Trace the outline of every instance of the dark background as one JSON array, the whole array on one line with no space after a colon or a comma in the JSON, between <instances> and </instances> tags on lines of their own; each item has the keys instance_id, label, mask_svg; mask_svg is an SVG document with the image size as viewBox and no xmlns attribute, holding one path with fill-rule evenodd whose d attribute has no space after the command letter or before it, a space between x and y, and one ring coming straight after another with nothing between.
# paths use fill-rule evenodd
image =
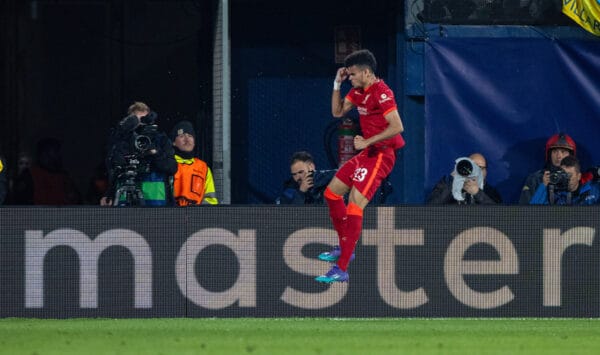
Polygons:
<instances>
[{"instance_id":1,"label":"dark background","mask_svg":"<svg viewBox=\"0 0 600 355\"><path fill-rule=\"evenodd\" d=\"M159 114L159 125L167 130L178 120L187 119L197 123L201 157L211 161L212 57L214 6L212 1L2 1L2 54L0 60L2 64L0 150L14 170L16 159L20 151L34 156L36 143L40 138L53 137L62 141L65 167L75 179L83 193L87 187L87 183L97 166L102 163L106 139L110 128L126 114L127 107L134 101L144 101Z\"/></svg>"},{"instance_id":2,"label":"dark background","mask_svg":"<svg viewBox=\"0 0 600 355\"><path fill-rule=\"evenodd\" d=\"M231 136L231 203L272 203L289 175L288 158L294 151L306 149L312 152L319 168L331 168L332 164L327 154L327 135L331 126L330 104L331 82L339 64L334 61L335 29L341 26L352 26L360 31L360 47L372 49L379 62L378 74L394 91L405 128L406 149L401 150L391 178L394 190L387 203L423 203L425 195L425 88L423 79L424 45L433 37L484 37L493 46L495 37L541 37L550 40L572 36L590 38L582 28L570 27L568 32L555 31L574 24L560 13L560 0L502 1L380 0L367 4L359 0L290 2L270 0L230 0ZM213 67L216 24L218 0L175 1L133 0L48 0L32 1L6 0L0 3L0 154L6 158L10 176L14 176L19 153L34 155L36 142L41 138L54 137L62 141L64 164L84 196L90 179L103 160L106 139L111 127L124 116L128 106L135 100L145 101L159 116L159 126L168 132L176 121L187 118L196 124L199 156L213 168L213 74L219 70ZM529 169L537 169L540 163L532 160ZM536 59L536 53L525 53L528 58Z\"/></svg>"},{"instance_id":3,"label":"dark background","mask_svg":"<svg viewBox=\"0 0 600 355\"><path fill-rule=\"evenodd\" d=\"M196 1L23 1L9 0L2 3L2 79L0 143L0 153L6 157L11 175L15 172L17 158L22 152L35 158L35 145L40 138L51 137L61 140L65 168L73 177L84 195L89 180L104 159L106 136L134 100L144 101L159 114L159 126L167 131L180 119L192 120L197 127L199 156L212 166L213 86L213 56L218 0ZM232 203L273 202L278 186L267 192L256 191L253 185L252 166L253 129L267 133L276 145L286 145L279 155L262 161L278 182L287 177L289 155L296 150L307 149L313 151L322 168L329 166L323 144L324 127L331 120L328 104L316 106L323 123L307 136L295 134L305 126L297 118L315 116L315 108L302 105L317 101L328 102L329 84L324 94L312 92L288 92L290 106L275 110L287 131L285 136L272 129L269 122L252 122L254 117L272 120L269 102L251 100L256 91L250 86L255 78L289 79L291 83L327 78L328 84L338 65L333 60L333 31L335 26L353 24L361 25L363 45L377 52L383 78L388 74L388 59L395 60L393 39L404 2L387 0L367 7L357 0L348 1L288 3L270 0L230 0L232 136ZM258 88L270 95L278 90L277 84Z\"/></svg>"}]
</instances>

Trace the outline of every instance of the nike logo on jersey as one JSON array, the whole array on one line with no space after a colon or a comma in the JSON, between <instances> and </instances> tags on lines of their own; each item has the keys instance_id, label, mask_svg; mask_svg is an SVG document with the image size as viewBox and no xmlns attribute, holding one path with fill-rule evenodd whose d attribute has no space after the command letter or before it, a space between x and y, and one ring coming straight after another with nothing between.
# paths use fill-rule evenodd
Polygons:
<instances>
[{"instance_id":1,"label":"nike logo on jersey","mask_svg":"<svg viewBox=\"0 0 600 355\"><path fill-rule=\"evenodd\" d=\"M371 93L367 94L363 101L362 100L361 104L366 104L366 103L369 98L371 94L369 94Z\"/></svg>"}]
</instances>

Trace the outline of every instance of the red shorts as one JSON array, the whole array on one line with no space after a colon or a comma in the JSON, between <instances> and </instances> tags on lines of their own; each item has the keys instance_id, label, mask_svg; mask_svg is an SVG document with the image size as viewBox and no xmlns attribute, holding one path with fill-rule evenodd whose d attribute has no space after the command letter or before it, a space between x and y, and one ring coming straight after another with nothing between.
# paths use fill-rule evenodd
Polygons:
<instances>
[{"instance_id":1,"label":"red shorts","mask_svg":"<svg viewBox=\"0 0 600 355\"><path fill-rule=\"evenodd\" d=\"M390 174L395 163L395 151L389 148L385 149L379 149L370 147L360 152L350 160L343 164L335 175L338 179L351 188L354 187L364 196L370 201L383 180Z\"/></svg>"}]
</instances>

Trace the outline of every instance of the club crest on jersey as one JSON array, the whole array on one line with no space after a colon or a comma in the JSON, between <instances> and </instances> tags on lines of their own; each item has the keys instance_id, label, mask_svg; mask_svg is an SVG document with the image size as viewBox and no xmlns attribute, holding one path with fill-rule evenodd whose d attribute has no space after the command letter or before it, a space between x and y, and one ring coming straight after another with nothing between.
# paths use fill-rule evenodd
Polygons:
<instances>
[{"instance_id":1,"label":"club crest on jersey","mask_svg":"<svg viewBox=\"0 0 600 355\"><path fill-rule=\"evenodd\" d=\"M388 101L392 99L393 98L388 96L384 93L383 92L380 96L379 104L380 103L382 103Z\"/></svg>"}]
</instances>

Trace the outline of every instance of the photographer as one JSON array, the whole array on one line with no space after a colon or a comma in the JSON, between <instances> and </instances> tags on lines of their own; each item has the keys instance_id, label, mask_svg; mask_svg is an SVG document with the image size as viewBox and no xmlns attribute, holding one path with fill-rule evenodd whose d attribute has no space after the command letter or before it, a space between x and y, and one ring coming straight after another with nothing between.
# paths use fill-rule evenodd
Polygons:
<instances>
[{"instance_id":1,"label":"photographer","mask_svg":"<svg viewBox=\"0 0 600 355\"><path fill-rule=\"evenodd\" d=\"M291 178L285 181L283 193L276 200L276 204L323 204L323 192L335 174L337 170L321 170L317 171L311 154L305 151L293 153L290 163Z\"/></svg>"},{"instance_id":2,"label":"photographer","mask_svg":"<svg viewBox=\"0 0 600 355\"><path fill-rule=\"evenodd\" d=\"M485 158L480 153L475 153L466 158L458 158L455 163L454 171L448 176L444 176L436 185L430 194L427 199L427 204L465 204L469 205L482 204L498 204L502 203L501 197L497 190L486 182L487 172L487 167Z\"/></svg>"},{"instance_id":3,"label":"photographer","mask_svg":"<svg viewBox=\"0 0 600 355\"><path fill-rule=\"evenodd\" d=\"M130 206L134 205L151 206L158 206L173 205L173 200L170 179L177 170L177 166L172 145L166 134L158 129L155 123L157 116L144 102L136 102L128 108L128 116L121 120L119 124L111 134L108 145L108 153L106 161L109 178L109 188L105 196L101 201L101 205L109 205Z\"/></svg>"},{"instance_id":4,"label":"photographer","mask_svg":"<svg viewBox=\"0 0 600 355\"><path fill-rule=\"evenodd\" d=\"M536 171L528 175L520 193L519 204L523 205L531 203L532 197L539 187L548 185L548 178L550 170L560 169L560 165L563 158L567 156L576 156L577 149L575 141L568 135L564 133L553 134L547 141L545 148L545 161L544 168Z\"/></svg>"},{"instance_id":5,"label":"photographer","mask_svg":"<svg viewBox=\"0 0 600 355\"><path fill-rule=\"evenodd\" d=\"M600 188L597 183L586 177L582 179L581 167L579 161L575 156L569 155L562 159L560 163L560 169L556 169L544 172L543 184L538 187L529 204L546 205L588 205L597 204L600 199Z\"/></svg>"}]
</instances>

